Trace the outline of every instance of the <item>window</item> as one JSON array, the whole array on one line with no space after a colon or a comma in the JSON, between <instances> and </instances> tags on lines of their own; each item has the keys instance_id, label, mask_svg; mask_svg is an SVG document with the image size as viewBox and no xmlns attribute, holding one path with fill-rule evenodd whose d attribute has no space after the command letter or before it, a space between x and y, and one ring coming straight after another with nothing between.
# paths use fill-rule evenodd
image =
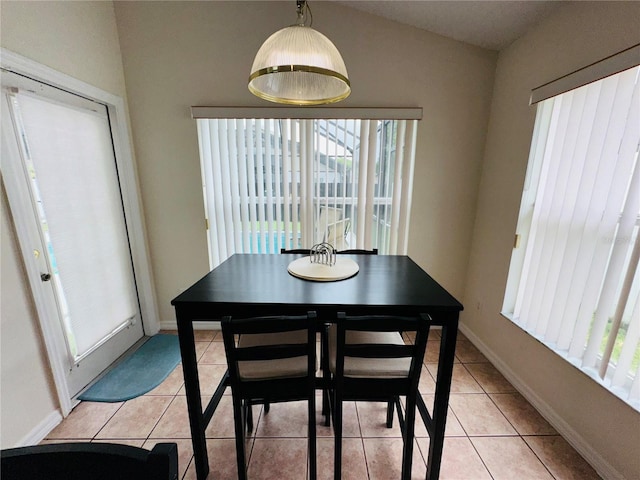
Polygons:
<instances>
[{"instance_id":1,"label":"window","mask_svg":"<svg viewBox=\"0 0 640 480\"><path fill-rule=\"evenodd\" d=\"M249 118L201 118L197 120L211 267L216 266L234 253L279 253L281 248L309 248L319 242L329 242L338 250L350 248L378 248L381 253L406 253L407 238L414 156L415 120L345 118L331 119Z\"/></svg>"},{"instance_id":2,"label":"window","mask_svg":"<svg viewBox=\"0 0 640 480\"><path fill-rule=\"evenodd\" d=\"M640 211L640 167L638 163L638 147L640 139L640 68L635 67L542 100L538 107L514 250L512 257L503 313L518 325L640 411L640 318L639 305L640 279L638 264L640 253L639 227Z\"/></svg>"}]
</instances>

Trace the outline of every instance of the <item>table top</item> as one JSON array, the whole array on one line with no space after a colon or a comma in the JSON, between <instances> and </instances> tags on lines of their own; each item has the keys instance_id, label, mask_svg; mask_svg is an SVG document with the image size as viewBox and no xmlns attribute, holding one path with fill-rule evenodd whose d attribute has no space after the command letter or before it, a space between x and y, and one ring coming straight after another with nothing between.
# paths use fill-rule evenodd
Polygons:
<instances>
[{"instance_id":1,"label":"table top","mask_svg":"<svg viewBox=\"0 0 640 480\"><path fill-rule=\"evenodd\" d=\"M288 263L303 255L283 254L234 254L188 289L171 301L178 312L182 312L195 319L205 319L207 310L213 307L217 317L222 315L250 313L259 305L264 314L280 313L285 314L301 313L308 309L333 311L342 310L352 314L357 313L408 314L446 312L460 312L464 307L431 277L407 256L373 255L345 255L359 263L359 272L351 278L334 282L317 282L300 279L287 272Z\"/></svg>"}]
</instances>

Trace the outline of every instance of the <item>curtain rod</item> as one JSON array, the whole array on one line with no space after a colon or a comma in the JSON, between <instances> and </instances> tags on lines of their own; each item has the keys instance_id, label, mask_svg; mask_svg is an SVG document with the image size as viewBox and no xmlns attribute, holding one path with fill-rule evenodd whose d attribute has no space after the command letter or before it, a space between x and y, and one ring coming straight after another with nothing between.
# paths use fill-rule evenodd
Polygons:
<instances>
[{"instance_id":1,"label":"curtain rod","mask_svg":"<svg viewBox=\"0 0 640 480\"><path fill-rule=\"evenodd\" d=\"M531 105L569 91L637 66L640 64L640 44L636 44L628 48L554 80L532 89L530 100Z\"/></svg>"},{"instance_id":2,"label":"curtain rod","mask_svg":"<svg viewBox=\"0 0 640 480\"><path fill-rule=\"evenodd\" d=\"M422 107L394 108L363 108L321 107L317 108L281 107L232 107L210 106L191 106L191 115L193 119L236 118L315 119L357 119L380 120L422 120Z\"/></svg>"}]
</instances>

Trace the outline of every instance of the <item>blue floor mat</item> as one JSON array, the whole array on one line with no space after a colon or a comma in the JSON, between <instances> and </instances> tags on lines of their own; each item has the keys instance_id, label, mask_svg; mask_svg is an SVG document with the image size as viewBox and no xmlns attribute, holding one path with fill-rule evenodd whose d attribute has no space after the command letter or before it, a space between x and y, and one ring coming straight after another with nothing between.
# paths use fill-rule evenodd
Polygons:
<instances>
[{"instance_id":1,"label":"blue floor mat","mask_svg":"<svg viewBox=\"0 0 640 480\"><path fill-rule=\"evenodd\" d=\"M105 402L118 402L128 400L144 394L158 386L173 371L180 361L180 353L177 335L157 334L149 339L139 348L116 366L77 398L84 401Z\"/></svg>"}]
</instances>

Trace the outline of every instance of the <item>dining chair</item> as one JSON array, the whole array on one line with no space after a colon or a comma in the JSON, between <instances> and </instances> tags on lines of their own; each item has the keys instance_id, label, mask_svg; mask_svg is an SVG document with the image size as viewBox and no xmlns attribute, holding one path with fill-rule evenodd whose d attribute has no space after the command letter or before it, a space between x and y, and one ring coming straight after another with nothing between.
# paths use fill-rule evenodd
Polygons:
<instances>
[{"instance_id":1,"label":"dining chair","mask_svg":"<svg viewBox=\"0 0 640 480\"><path fill-rule=\"evenodd\" d=\"M321 336L321 350L320 361L324 386L323 390L322 413L325 417L325 426L330 426L331 417L328 386L330 381L330 373L328 361L328 330L331 322L327 321L322 325ZM364 249L349 249L336 252L338 254L348 254L377 255L379 249L375 248L370 250ZM280 251L281 254L301 254L310 255L311 249L288 249L282 248ZM389 427L392 427L393 411L393 403L389 403L388 408L391 413L389 416Z\"/></svg>"},{"instance_id":2,"label":"dining chair","mask_svg":"<svg viewBox=\"0 0 640 480\"><path fill-rule=\"evenodd\" d=\"M347 244L347 237L350 228L351 222L350 218L344 218L327 225L323 239L323 242L331 244L337 250L343 249Z\"/></svg>"},{"instance_id":3,"label":"dining chair","mask_svg":"<svg viewBox=\"0 0 640 480\"><path fill-rule=\"evenodd\" d=\"M72 443L47 444L15 448L2 450L0 465L3 480L32 480L36 479L59 480L91 479L96 480L141 480L178 480L178 452L176 443L158 443L151 450L127 445L108 443L70 442Z\"/></svg>"},{"instance_id":4,"label":"dining chair","mask_svg":"<svg viewBox=\"0 0 640 480\"><path fill-rule=\"evenodd\" d=\"M321 206L319 215L317 219L317 225L318 233L322 233L321 238L327 238L328 227L343 219L343 209L339 207L335 207Z\"/></svg>"},{"instance_id":5,"label":"dining chair","mask_svg":"<svg viewBox=\"0 0 640 480\"><path fill-rule=\"evenodd\" d=\"M228 369L233 405L237 463L239 480L247 480L247 474L245 446L245 432L252 405L304 400L308 401L308 443L310 479L316 480L315 376L317 367L316 358L316 312L308 312L307 316L280 316L241 318L223 317L221 324Z\"/></svg>"},{"instance_id":6,"label":"dining chair","mask_svg":"<svg viewBox=\"0 0 640 480\"><path fill-rule=\"evenodd\" d=\"M432 318L425 314L414 317L384 316L348 316L343 312L338 312L337 321L329 328L329 359L332 376L330 397L335 439L334 476L336 480L341 478L343 407L343 401L362 401L385 402L392 407L387 409L387 427L393 415L393 405L395 404L404 443L402 462L402 480L410 480L413 451L415 419L419 379ZM414 344L406 344L399 331L416 332ZM403 416L399 396L405 396L405 415Z\"/></svg>"}]
</instances>

